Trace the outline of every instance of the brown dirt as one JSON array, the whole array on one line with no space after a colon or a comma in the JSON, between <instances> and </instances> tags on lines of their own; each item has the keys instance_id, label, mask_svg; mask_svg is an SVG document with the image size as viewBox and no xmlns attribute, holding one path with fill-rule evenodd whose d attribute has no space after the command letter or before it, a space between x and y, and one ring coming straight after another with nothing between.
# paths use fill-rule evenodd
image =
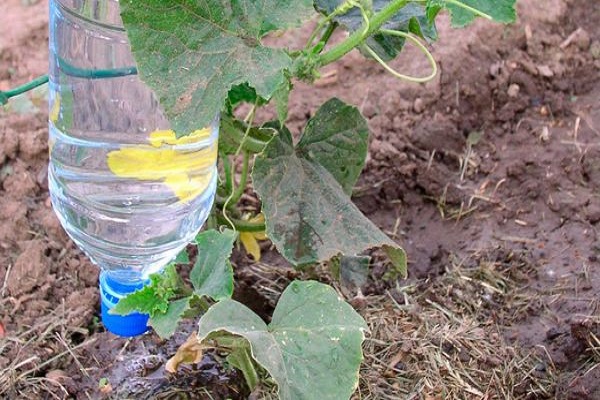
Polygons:
<instances>
[{"instance_id":1,"label":"brown dirt","mask_svg":"<svg viewBox=\"0 0 600 400\"><path fill-rule=\"evenodd\" d=\"M433 48L442 70L437 79L423 86L401 83L355 53L329 69L330 75L313 88L299 83L290 103L289 127L298 131L322 101L334 95L360 107L371 126L370 156L354 197L361 210L408 250L411 276L408 281L384 282L385 263L378 255L368 284L362 288L367 300L352 299L372 326L371 336L397 345L410 336L406 346L385 348L393 367L379 367L382 349L368 341L360 398L445 398L518 398L600 399L600 335L600 4L594 1L558 0L522 0L519 5L520 23L505 27L479 22L467 30L451 32L443 23L440 41ZM22 115L0 110L0 392L6 398L82 398L115 397L176 398L179 390L193 391L195 398L244 398L238 377L221 369L213 356L175 376L165 376L161 367L193 327L192 323L167 344L150 335L129 341L111 337L98 323L97 270L67 238L51 210L47 191L46 108L42 105L39 111ZM26 7L21 0L5 0L0 20L0 90L12 87L47 71L47 2L42 0ZM291 273L276 254L268 251L262 263L251 267L243 253L234 255L239 277L237 297L268 314L275 297L263 287L282 289ZM441 348L440 336L453 344L435 357L447 356L458 370L463 364L494 372L468 393L440 371L438 385L429 384L423 349ZM394 65L407 73L420 74L427 64L410 48ZM542 360L525 372L507 364L529 352ZM482 350L476 347L480 341L497 347L496 359L470 360ZM98 386L100 378L107 378L113 388L105 396ZM425 369L402 377L401 364ZM284 40L299 45L306 39L305 31ZM421 330L433 321L448 331ZM465 331L451 325L458 319L465 322ZM509 395L502 395L502 385L513 386ZM468 138L480 133L468 152ZM491 378L512 377L493 383ZM532 389L534 382L545 390Z\"/></svg>"}]
</instances>

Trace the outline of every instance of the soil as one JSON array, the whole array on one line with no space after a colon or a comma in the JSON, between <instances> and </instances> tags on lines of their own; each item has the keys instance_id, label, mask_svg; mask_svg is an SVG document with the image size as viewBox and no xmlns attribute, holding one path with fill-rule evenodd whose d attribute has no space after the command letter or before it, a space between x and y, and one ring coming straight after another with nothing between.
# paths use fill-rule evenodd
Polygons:
<instances>
[{"instance_id":1,"label":"soil","mask_svg":"<svg viewBox=\"0 0 600 400\"><path fill-rule=\"evenodd\" d=\"M381 280L387 266L377 252L369 281L362 289L367 304L389 293L388 303L402 298L400 288L415 285L433 301L444 304L444 296L432 289L457 267L470 263L509 266L523 301L504 318L494 311L486 314L512 348L546 354L556 377L548 393L536 395L517 394L514 398L600 399L600 311L600 3L592 0L520 0L518 24L497 27L481 20L466 30L450 31L446 19L441 25L440 40L431 46L442 71L434 81L423 85L403 83L386 73L382 67L353 53L329 69L315 88L298 83L290 101L289 127L297 133L320 104L333 95L358 106L370 122L371 140L368 161L353 198L358 206L370 219L407 249L410 279L392 283ZM104 331L98 320L97 270L65 235L50 206L47 177L47 107L34 101L34 108L23 114L0 109L0 341L0 397L12 398L247 398L239 376L220 367L218 354L207 354L202 362L172 376L165 374L162 366L193 329L191 322L166 344L151 334L132 340L119 339ZM0 20L0 90L8 89L47 72L47 1L4 0ZM234 256L238 280L235 296L267 316L274 302L260 288L263 282L246 255L238 251ZM428 65L416 51L409 49L391 65L406 73L421 75ZM286 281L292 273L279 256L267 249L262 265L281 271L270 282ZM279 39L296 48L305 42L307 31ZM104 377L110 385L98 385Z\"/></svg>"}]
</instances>

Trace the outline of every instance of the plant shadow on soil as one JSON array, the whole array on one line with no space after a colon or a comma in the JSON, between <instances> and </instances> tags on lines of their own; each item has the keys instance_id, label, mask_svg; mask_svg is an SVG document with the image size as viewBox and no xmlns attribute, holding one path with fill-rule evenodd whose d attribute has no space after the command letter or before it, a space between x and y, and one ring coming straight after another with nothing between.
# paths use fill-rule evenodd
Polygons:
<instances>
[{"instance_id":1,"label":"plant shadow on soil","mask_svg":"<svg viewBox=\"0 0 600 400\"><path fill-rule=\"evenodd\" d=\"M520 22L512 26L491 26L482 20L469 29L450 33L446 23L441 28L441 40L432 47L442 69L436 81L421 86L399 83L379 66L352 53L343 61L330 67L315 89L299 83L290 102L289 126L297 132L319 105L332 95L359 106L371 126L370 154L353 199L361 210L408 251L410 279L385 283L386 260L376 251L370 276L360 295L340 288L370 324L357 398L364 399L600 399L600 93L600 4L592 1L526 0L519 2ZM219 364L219 354L207 354L202 362L171 376L164 373L164 363L195 328L188 322L174 338L164 343L152 334L132 340L117 339L104 331L98 321L97 271L65 235L51 211L47 190L47 109L35 103L26 113L0 111L0 353L0 398L247 398L240 376ZM7 0L0 21L0 90L26 81L46 71L47 4L44 0L25 7L20 0ZM233 255L237 278L236 297L268 319L278 295L291 279L307 277L309 273L293 271L277 254L266 247L262 262L253 264L240 250ZM412 48L393 65L416 75L427 65ZM276 39L298 48L306 38L306 31ZM310 274L330 283L329 274L318 269ZM98 387L103 377L111 386Z\"/></svg>"}]
</instances>

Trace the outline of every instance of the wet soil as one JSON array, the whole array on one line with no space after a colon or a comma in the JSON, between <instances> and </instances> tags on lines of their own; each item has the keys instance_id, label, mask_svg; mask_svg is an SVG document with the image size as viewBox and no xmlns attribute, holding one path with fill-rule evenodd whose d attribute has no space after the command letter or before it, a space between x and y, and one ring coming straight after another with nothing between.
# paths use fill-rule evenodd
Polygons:
<instances>
[{"instance_id":1,"label":"wet soil","mask_svg":"<svg viewBox=\"0 0 600 400\"><path fill-rule=\"evenodd\" d=\"M328 68L327 78L318 81L316 89L299 83L290 102L289 126L298 132L319 105L333 95L358 106L369 121L371 131L370 156L353 198L362 211L408 251L410 278L399 286L417 282L422 286L446 274L453 261L484 255L494 263L517 262L523 268L522 289L532 301L518 316L498 323L500 331L516 347L545 350L561 376L551 398L600 400L600 369L582 368L591 351L590 336L600 337L600 5L594 0L524 0L519 3L519 22L511 26L492 26L482 20L467 30L449 31L447 20L441 27L441 40L432 46L442 70L437 79L425 85L401 84L377 65L352 52L345 60ZM239 377L219 366L219 355L209 353L200 364L169 377L163 371L163 364L193 329L192 323L166 344L153 335L129 341L110 336L98 322L97 270L65 235L50 207L47 183L47 108L35 102L28 112L0 111L0 370L34 371L3 394L9 398L185 398L182 391L192 398L247 398ZM0 20L0 89L9 89L47 71L47 2L4 0ZM267 316L273 303L253 288L259 278L243 271L250 261L242 252L233 257L239 274L237 297ZM396 284L382 281L385 265L383 258L377 257L368 283L362 290L367 297L395 290ZM393 65L405 73L423 74L428 64L409 48ZM262 263L283 267L287 265L273 252L267 252ZM306 32L283 39L293 47L304 43ZM100 379L107 378L110 387L99 388Z\"/></svg>"}]
</instances>

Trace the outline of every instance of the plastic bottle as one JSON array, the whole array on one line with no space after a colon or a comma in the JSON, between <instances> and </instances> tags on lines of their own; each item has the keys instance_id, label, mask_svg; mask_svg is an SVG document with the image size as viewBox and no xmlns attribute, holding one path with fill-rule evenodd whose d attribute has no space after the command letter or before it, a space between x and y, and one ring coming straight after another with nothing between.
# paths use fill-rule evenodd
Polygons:
<instances>
[{"instance_id":1,"label":"plastic bottle","mask_svg":"<svg viewBox=\"0 0 600 400\"><path fill-rule=\"evenodd\" d=\"M107 313L123 296L144 286L149 274L159 271L169 262L194 238L209 214L215 194L218 129L218 117L211 126L177 139L151 90L138 78L126 33L121 22L118 0L50 0L50 104L49 143L50 149L49 186L52 203L62 225L73 240L101 269L100 286L103 323L109 331L122 336L133 336L146 331L147 316L138 314L122 317Z\"/></svg>"}]
</instances>

